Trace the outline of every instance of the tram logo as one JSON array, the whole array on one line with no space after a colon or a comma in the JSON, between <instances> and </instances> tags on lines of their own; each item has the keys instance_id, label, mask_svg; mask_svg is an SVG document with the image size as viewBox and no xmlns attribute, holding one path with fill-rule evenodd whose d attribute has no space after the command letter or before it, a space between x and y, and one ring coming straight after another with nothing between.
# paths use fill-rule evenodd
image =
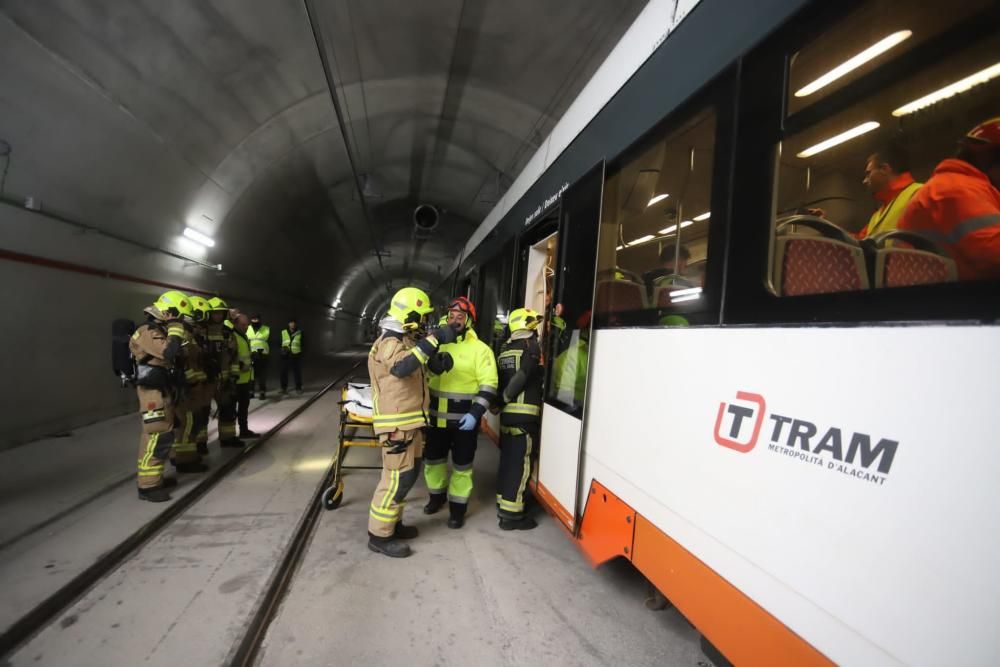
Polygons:
<instances>
[{"instance_id":1,"label":"tram logo","mask_svg":"<svg viewBox=\"0 0 1000 667\"><path fill-rule=\"evenodd\" d=\"M740 403L720 403L716 421L714 435L716 444L744 453L750 452L756 445L765 416L766 408L766 401L761 395L749 392L737 391L736 398ZM724 423L728 424L728 430L724 429Z\"/></svg>"},{"instance_id":2,"label":"tram logo","mask_svg":"<svg viewBox=\"0 0 1000 667\"><path fill-rule=\"evenodd\" d=\"M717 444L744 454L756 448L765 419L770 422L767 451L823 470L883 486L891 470L899 444L898 440L874 436L838 425L822 426L807 419L768 412L764 396L750 392L737 391L735 401L719 403L713 438Z\"/></svg>"}]
</instances>

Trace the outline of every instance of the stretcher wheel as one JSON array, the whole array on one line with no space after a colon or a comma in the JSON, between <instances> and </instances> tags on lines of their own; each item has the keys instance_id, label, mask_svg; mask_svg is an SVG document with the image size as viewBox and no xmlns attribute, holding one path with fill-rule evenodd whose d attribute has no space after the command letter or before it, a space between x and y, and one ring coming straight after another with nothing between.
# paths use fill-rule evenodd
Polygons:
<instances>
[{"instance_id":1,"label":"stretcher wheel","mask_svg":"<svg viewBox=\"0 0 1000 667\"><path fill-rule=\"evenodd\" d=\"M343 482L338 480L337 484L328 488L323 492L322 499L323 505L326 510L333 510L338 508L342 502L344 487Z\"/></svg>"}]
</instances>

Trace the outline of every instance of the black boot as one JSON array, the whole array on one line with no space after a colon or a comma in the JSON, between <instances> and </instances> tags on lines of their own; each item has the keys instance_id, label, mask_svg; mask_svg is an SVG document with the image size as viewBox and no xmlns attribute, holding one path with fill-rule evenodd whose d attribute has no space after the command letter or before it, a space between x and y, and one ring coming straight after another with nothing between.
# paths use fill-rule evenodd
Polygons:
<instances>
[{"instance_id":1,"label":"black boot","mask_svg":"<svg viewBox=\"0 0 1000 667\"><path fill-rule=\"evenodd\" d=\"M209 466L207 464L200 462L188 462L176 464L174 466L178 473L203 473L209 470Z\"/></svg>"},{"instance_id":2,"label":"black boot","mask_svg":"<svg viewBox=\"0 0 1000 667\"><path fill-rule=\"evenodd\" d=\"M467 505L459 503L451 502L449 504L450 516L447 522L447 526L452 529L459 529L463 527Z\"/></svg>"},{"instance_id":3,"label":"black boot","mask_svg":"<svg viewBox=\"0 0 1000 667\"><path fill-rule=\"evenodd\" d=\"M168 478L164 477L161 481L161 485L165 488L175 488L178 483L176 478Z\"/></svg>"},{"instance_id":4,"label":"black boot","mask_svg":"<svg viewBox=\"0 0 1000 667\"><path fill-rule=\"evenodd\" d=\"M410 556L412 552L407 544L398 540L393 537L386 538L374 536L369 533L368 548L372 551L394 558L404 558Z\"/></svg>"},{"instance_id":5,"label":"black boot","mask_svg":"<svg viewBox=\"0 0 1000 667\"><path fill-rule=\"evenodd\" d=\"M537 523L533 518L525 517L518 520L499 518L499 528L506 531L515 530L530 530L537 527Z\"/></svg>"},{"instance_id":6,"label":"black boot","mask_svg":"<svg viewBox=\"0 0 1000 667\"><path fill-rule=\"evenodd\" d=\"M418 529L414 526L407 526L400 522L395 525L393 536L394 539L401 540L413 539L417 537L419 533Z\"/></svg>"},{"instance_id":7,"label":"black boot","mask_svg":"<svg viewBox=\"0 0 1000 667\"><path fill-rule=\"evenodd\" d=\"M171 497L168 491L162 486L158 486L144 489L139 487L138 494L139 499L156 503L168 501Z\"/></svg>"},{"instance_id":8,"label":"black boot","mask_svg":"<svg viewBox=\"0 0 1000 667\"><path fill-rule=\"evenodd\" d=\"M253 431L248 428L240 430L239 436L240 438L251 439L259 438L260 436L259 434Z\"/></svg>"},{"instance_id":9,"label":"black boot","mask_svg":"<svg viewBox=\"0 0 1000 667\"><path fill-rule=\"evenodd\" d=\"M424 507L423 510L424 514L432 515L438 512L446 503L446 494L442 493L431 493L429 501Z\"/></svg>"},{"instance_id":10,"label":"black boot","mask_svg":"<svg viewBox=\"0 0 1000 667\"><path fill-rule=\"evenodd\" d=\"M207 443L198 443L196 444L198 454L203 456L208 455L209 452Z\"/></svg>"},{"instance_id":11,"label":"black boot","mask_svg":"<svg viewBox=\"0 0 1000 667\"><path fill-rule=\"evenodd\" d=\"M241 448L245 447L246 443L235 437L234 437L223 440L220 441L220 446L223 447Z\"/></svg>"}]
</instances>

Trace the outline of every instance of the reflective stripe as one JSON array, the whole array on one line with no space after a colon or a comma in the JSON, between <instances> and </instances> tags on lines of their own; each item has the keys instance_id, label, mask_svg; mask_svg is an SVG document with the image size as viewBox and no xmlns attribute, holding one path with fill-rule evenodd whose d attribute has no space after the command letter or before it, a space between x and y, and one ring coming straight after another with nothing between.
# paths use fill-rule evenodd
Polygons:
<instances>
[{"instance_id":1,"label":"reflective stripe","mask_svg":"<svg viewBox=\"0 0 1000 667\"><path fill-rule=\"evenodd\" d=\"M165 409L155 409L144 412L142 417L144 423L150 423L165 420Z\"/></svg>"},{"instance_id":2,"label":"reflective stripe","mask_svg":"<svg viewBox=\"0 0 1000 667\"><path fill-rule=\"evenodd\" d=\"M508 414L514 414L531 415L536 416L540 415L541 410L540 406L523 403L509 403L503 407L502 412Z\"/></svg>"},{"instance_id":3,"label":"reflective stripe","mask_svg":"<svg viewBox=\"0 0 1000 667\"><path fill-rule=\"evenodd\" d=\"M527 432L524 429L517 427L501 426L501 434L513 435L518 436L523 435Z\"/></svg>"},{"instance_id":4,"label":"reflective stripe","mask_svg":"<svg viewBox=\"0 0 1000 667\"><path fill-rule=\"evenodd\" d=\"M956 244L960 242L963 237L969 234L985 228L1000 224L1000 214L988 214L967 219L955 226L946 239L951 243Z\"/></svg>"},{"instance_id":5,"label":"reflective stripe","mask_svg":"<svg viewBox=\"0 0 1000 667\"><path fill-rule=\"evenodd\" d=\"M524 511L524 502L513 502L505 500L500 496L498 494L498 505L500 509L519 513Z\"/></svg>"},{"instance_id":6,"label":"reflective stripe","mask_svg":"<svg viewBox=\"0 0 1000 667\"><path fill-rule=\"evenodd\" d=\"M430 395L435 398L443 398L451 400L473 400L478 394L472 394L437 391L431 388Z\"/></svg>"},{"instance_id":7,"label":"reflective stripe","mask_svg":"<svg viewBox=\"0 0 1000 667\"><path fill-rule=\"evenodd\" d=\"M466 413L460 413L440 412L431 408L430 412L430 416L433 418L449 421L457 421L461 419Z\"/></svg>"},{"instance_id":8,"label":"reflective stripe","mask_svg":"<svg viewBox=\"0 0 1000 667\"><path fill-rule=\"evenodd\" d=\"M394 512L384 512L372 505L369 513L371 517L384 523L392 523L397 521L399 516L398 510Z\"/></svg>"},{"instance_id":9,"label":"reflective stripe","mask_svg":"<svg viewBox=\"0 0 1000 667\"><path fill-rule=\"evenodd\" d=\"M453 472L461 472L471 470L473 469L473 463L463 465L453 464Z\"/></svg>"},{"instance_id":10,"label":"reflective stripe","mask_svg":"<svg viewBox=\"0 0 1000 667\"><path fill-rule=\"evenodd\" d=\"M413 347L411 352L422 364L427 362L429 358L427 354L422 350L418 347Z\"/></svg>"},{"instance_id":11,"label":"reflective stripe","mask_svg":"<svg viewBox=\"0 0 1000 667\"><path fill-rule=\"evenodd\" d=\"M388 510L390 506L392 498L393 498L398 487L399 478L399 474L398 470L390 470L390 483L381 503L381 510Z\"/></svg>"},{"instance_id":12,"label":"reflective stripe","mask_svg":"<svg viewBox=\"0 0 1000 667\"><path fill-rule=\"evenodd\" d=\"M480 405L483 407L488 409L490 407L491 401L485 398L481 397L476 397L473 401L473 403Z\"/></svg>"},{"instance_id":13,"label":"reflective stripe","mask_svg":"<svg viewBox=\"0 0 1000 667\"><path fill-rule=\"evenodd\" d=\"M497 387L490 385L479 385L479 391L494 395L497 393Z\"/></svg>"},{"instance_id":14,"label":"reflective stripe","mask_svg":"<svg viewBox=\"0 0 1000 667\"><path fill-rule=\"evenodd\" d=\"M384 415L374 415L372 422L375 427L388 427L392 426L396 427L412 425L422 425L426 423L424 412L412 412L410 413L404 413Z\"/></svg>"}]
</instances>

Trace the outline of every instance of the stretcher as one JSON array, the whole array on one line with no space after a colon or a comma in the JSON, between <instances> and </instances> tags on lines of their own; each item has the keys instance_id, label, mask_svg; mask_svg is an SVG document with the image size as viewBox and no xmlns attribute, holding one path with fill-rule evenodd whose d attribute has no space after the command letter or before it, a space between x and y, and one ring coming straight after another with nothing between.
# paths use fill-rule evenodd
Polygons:
<instances>
[{"instance_id":1,"label":"stretcher","mask_svg":"<svg viewBox=\"0 0 1000 667\"><path fill-rule=\"evenodd\" d=\"M326 510L334 510L340 506L344 493L343 471L347 469L381 469L381 466L345 465L344 462L350 447L380 448L380 444L373 428L372 390L369 383L359 380L350 380L342 387L340 404L341 408L340 422L338 434L338 445L333 464L333 470L329 483L322 496L323 505Z\"/></svg>"}]
</instances>

